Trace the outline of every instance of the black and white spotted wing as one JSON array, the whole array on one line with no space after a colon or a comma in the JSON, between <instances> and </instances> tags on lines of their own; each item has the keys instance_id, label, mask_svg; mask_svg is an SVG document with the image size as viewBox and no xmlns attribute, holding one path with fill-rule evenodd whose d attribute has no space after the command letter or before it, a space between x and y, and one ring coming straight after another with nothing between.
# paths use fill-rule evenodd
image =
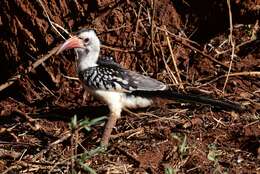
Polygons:
<instances>
[{"instance_id":1,"label":"black and white spotted wing","mask_svg":"<svg viewBox=\"0 0 260 174\"><path fill-rule=\"evenodd\" d=\"M123 68L118 64L115 62L104 61L100 61L98 65L99 66L91 67L79 73L80 78L88 88L95 89L115 91L129 92L134 91L153 91L162 90L166 89L166 85L156 80L146 76L137 73L132 71L127 70Z\"/></svg>"}]
</instances>

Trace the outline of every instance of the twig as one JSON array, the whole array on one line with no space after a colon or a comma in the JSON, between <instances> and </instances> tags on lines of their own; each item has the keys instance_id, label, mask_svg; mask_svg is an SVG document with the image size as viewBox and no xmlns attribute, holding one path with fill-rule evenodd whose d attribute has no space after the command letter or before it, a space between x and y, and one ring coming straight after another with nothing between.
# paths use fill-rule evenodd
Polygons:
<instances>
[{"instance_id":1,"label":"twig","mask_svg":"<svg viewBox=\"0 0 260 174\"><path fill-rule=\"evenodd\" d=\"M3 145L20 146L34 146L34 143L33 145L29 143L18 142L14 142L2 141L0 139L0 147ZM1 133L3 133L2 131Z\"/></svg>"},{"instance_id":2,"label":"twig","mask_svg":"<svg viewBox=\"0 0 260 174\"><path fill-rule=\"evenodd\" d=\"M245 71L247 72L239 72L233 73L222 75L214 79L209 82L205 83L202 85L200 86L203 86L214 82L222 78L227 77L228 74L229 77L236 76L245 76L256 77L260 77L260 71L253 71L249 72Z\"/></svg>"},{"instance_id":3,"label":"twig","mask_svg":"<svg viewBox=\"0 0 260 174\"><path fill-rule=\"evenodd\" d=\"M59 28L63 31L68 35L71 37L73 36L64 28L58 24L54 22L52 22L52 24Z\"/></svg>"},{"instance_id":4,"label":"twig","mask_svg":"<svg viewBox=\"0 0 260 174\"><path fill-rule=\"evenodd\" d=\"M17 80L21 78L21 75L17 75L13 77L11 77L11 78L6 81L8 82L4 82L6 83L0 85L0 92L6 88L10 86Z\"/></svg>"},{"instance_id":5,"label":"twig","mask_svg":"<svg viewBox=\"0 0 260 174\"><path fill-rule=\"evenodd\" d=\"M241 43L237 45L236 45L235 49L240 49L240 47L241 47L250 43L251 43L256 40L256 38L252 38L254 39L251 39L242 43ZM220 55L224 54L230 51L232 51L232 48L230 48L228 49L220 52L216 50L214 50L218 53L213 57L216 57Z\"/></svg>"},{"instance_id":6,"label":"twig","mask_svg":"<svg viewBox=\"0 0 260 174\"><path fill-rule=\"evenodd\" d=\"M38 1L42 7L47 18L47 19L54 30L65 40L67 39L57 30L57 29L54 25L54 21L53 23L49 16L45 7L44 6L44 5L41 0L38 0ZM63 28L60 26L59 26L59 27Z\"/></svg>"},{"instance_id":7,"label":"twig","mask_svg":"<svg viewBox=\"0 0 260 174\"><path fill-rule=\"evenodd\" d=\"M254 90L253 94L258 93L260 93L260 89L259 89L255 91Z\"/></svg>"},{"instance_id":8,"label":"twig","mask_svg":"<svg viewBox=\"0 0 260 174\"><path fill-rule=\"evenodd\" d=\"M111 135L111 139L115 139L121 137L127 137L130 138L127 136L132 136L132 134L134 134L138 133L139 134L144 132L144 128L136 128L138 129L134 129L128 130L124 132L113 135Z\"/></svg>"},{"instance_id":9,"label":"twig","mask_svg":"<svg viewBox=\"0 0 260 174\"><path fill-rule=\"evenodd\" d=\"M127 53L132 52L137 52L134 50L125 50L118 48L116 48L105 45L102 44L101 47L115 51L123 52Z\"/></svg>"},{"instance_id":10,"label":"twig","mask_svg":"<svg viewBox=\"0 0 260 174\"><path fill-rule=\"evenodd\" d=\"M255 120L257 121L254 121L242 127L245 128L249 126L253 125L259 122L260 122L260 120Z\"/></svg>"},{"instance_id":11,"label":"twig","mask_svg":"<svg viewBox=\"0 0 260 174\"><path fill-rule=\"evenodd\" d=\"M153 0L151 1L152 3L152 12L151 27L151 42L153 57L155 57L155 60L156 72L158 72L158 67L159 65L158 60L158 56L156 54L155 38L155 32L156 34L157 32L156 24L155 22L155 18L156 4L157 0ZM156 29L156 32L155 31Z\"/></svg>"},{"instance_id":12,"label":"twig","mask_svg":"<svg viewBox=\"0 0 260 174\"><path fill-rule=\"evenodd\" d=\"M36 120L31 117L26 113L25 113L22 111L18 109L14 109L13 113L14 111L14 113L19 115L25 118L27 122L32 123ZM38 130L36 128L33 130Z\"/></svg>"},{"instance_id":13,"label":"twig","mask_svg":"<svg viewBox=\"0 0 260 174\"><path fill-rule=\"evenodd\" d=\"M61 29L65 32L71 37L71 36L67 30L62 27L58 24L52 21L49 16L45 7L44 6L43 2L40 0L38 0L38 1L42 7L47 18L47 19L54 30L65 40L66 40L64 36L58 31L56 27L60 28ZM56 52L58 48L56 47L50 51L50 53L38 60L31 66L26 69L25 74L29 73L41 64L50 57ZM12 85L14 82L18 80L22 77L21 74L18 74L8 79L5 83L0 85L0 92Z\"/></svg>"},{"instance_id":14,"label":"twig","mask_svg":"<svg viewBox=\"0 0 260 174\"><path fill-rule=\"evenodd\" d=\"M39 79L39 83L42 85L45 90L49 92L52 96L57 97L45 84L41 81Z\"/></svg>"},{"instance_id":15,"label":"twig","mask_svg":"<svg viewBox=\"0 0 260 174\"><path fill-rule=\"evenodd\" d=\"M140 15L142 8L142 6L140 6L138 11L136 24L134 36L134 47L136 47L136 39L135 39L137 35L140 21L139 22Z\"/></svg>"},{"instance_id":16,"label":"twig","mask_svg":"<svg viewBox=\"0 0 260 174\"><path fill-rule=\"evenodd\" d=\"M251 35L250 40L248 40L237 45L236 45L235 49L238 50L243 46L251 43L257 40L256 33L258 32L259 28L259 21L257 20L252 30L252 34ZM222 54L224 54L230 51L232 51L232 48L229 48L229 49L222 51L219 52L218 50L215 50L217 53L214 57L218 56Z\"/></svg>"},{"instance_id":17,"label":"twig","mask_svg":"<svg viewBox=\"0 0 260 174\"><path fill-rule=\"evenodd\" d=\"M155 6L156 0L151 0L152 6L152 12L151 27L151 35L152 49L153 56L155 56L154 41L154 22L155 10L156 4Z\"/></svg>"},{"instance_id":18,"label":"twig","mask_svg":"<svg viewBox=\"0 0 260 174\"><path fill-rule=\"evenodd\" d=\"M27 67L27 69L25 71L24 75L25 75L32 71L41 64L57 52L58 48L59 47L56 47L52 49L49 53L45 55L41 58L33 63L31 66ZM23 76L21 74L17 74L19 75L16 75L8 79L7 82L4 83L0 85L0 92L7 88L13 84Z\"/></svg>"},{"instance_id":19,"label":"twig","mask_svg":"<svg viewBox=\"0 0 260 174\"><path fill-rule=\"evenodd\" d=\"M139 18L139 24L143 29L143 30L149 39L150 39L150 34L149 36L148 32L143 24L142 20L143 21L147 19L148 18L142 19ZM138 17L138 14L134 8L133 11L136 17ZM144 9L145 11L145 7L141 4L139 2L140 7ZM147 13L149 14L148 11Z\"/></svg>"},{"instance_id":20,"label":"twig","mask_svg":"<svg viewBox=\"0 0 260 174\"><path fill-rule=\"evenodd\" d=\"M165 65L165 67L167 71L170 75L170 77L171 81L175 84L177 84L177 79L174 74L169 67L165 59L165 57L163 49L161 43L160 45L160 41L159 44L162 55L162 59ZM159 37L158 34L157 37Z\"/></svg>"},{"instance_id":21,"label":"twig","mask_svg":"<svg viewBox=\"0 0 260 174\"><path fill-rule=\"evenodd\" d=\"M18 170L22 168L22 166L18 165L15 165L11 166L4 171L3 170L2 174L6 174L10 173L10 171L14 170L12 169Z\"/></svg>"},{"instance_id":22,"label":"twig","mask_svg":"<svg viewBox=\"0 0 260 174\"><path fill-rule=\"evenodd\" d=\"M51 143L50 144L49 146L51 147L65 141L66 140L72 135L71 132L72 131L68 131L64 133L63 134L60 139L57 140Z\"/></svg>"},{"instance_id":23,"label":"twig","mask_svg":"<svg viewBox=\"0 0 260 174\"><path fill-rule=\"evenodd\" d=\"M157 28L157 29L168 33L168 34L172 36L176 39L180 41L181 40L187 41L188 42L197 46L199 46L201 45L196 42L184 37L179 36L169 31L169 30L158 27Z\"/></svg>"},{"instance_id":24,"label":"twig","mask_svg":"<svg viewBox=\"0 0 260 174\"><path fill-rule=\"evenodd\" d=\"M8 150L0 148L0 158L4 158L8 156L9 157L16 159L20 157L21 155L21 153L19 152L17 152L13 150Z\"/></svg>"},{"instance_id":25,"label":"twig","mask_svg":"<svg viewBox=\"0 0 260 174\"><path fill-rule=\"evenodd\" d=\"M166 36L166 38L170 52L174 66L177 76L178 79L177 84L181 85L180 86L180 88L184 89L183 88L182 82L179 71L177 66L176 59L173 53L171 44L169 38L168 34L169 33L165 32ZM164 26L165 28L166 30L166 26Z\"/></svg>"},{"instance_id":26,"label":"twig","mask_svg":"<svg viewBox=\"0 0 260 174\"><path fill-rule=\"evenodd\" d=\"M224 68L228 68L228 66L221 62L217 60L211 56L198 49L193 46L189 44L184 42L184 41L188 41L186 39L184 40L177 37L175 37L176 42L177 42L183 45L184 46L185 46L194 51L199 53L205 57L218 64L224 67ZM169 33L170 32L164 29L162 29L158 27L159 30Z\"/></svg>"},{"instance_id":27,"label":"twig","mask_svg":"<svg viewBox=\"0 0 260 174\"><path fill-rule=\"evenodd\" d=\"M106 28L105 32L109 32L116 31L120 30L120 29L129 27L130 26L126 25L126 23L122 24L121 26L114 28Z\"/></svg>"},{"instance_id":28,"label":"twig","mask_svg":"<svg viewBox=\"0 0 260 174\"><path fill-rule=\"evenodd\" d=\"M77 77L73 77L65 75L62 73L61 74L62 76L67 79L72 80L79 81L81 80Z\"/></svg>"},{"instance_id":29,"label":"twig","mask_svg":"<svg viewBox=\"0 0 260 174\"><path fill-rule=\"evenodd\" d=\"M47 152L50 148L60 143L65 141L69 138L70 138L72 134L71 135L71 131L65 131L67 132L63 133L62 137L55 141L51 143L44 149L43 149L38 153L34 156L33 160L37 160L40 156Z\"/></svg>"},{"instance_id":30,"label":"twig","mask_svg":"<svg viewBox=\"0 0 260 174\"><path fill-rule=\"evenodd\" d=\"M233 61L235 52L235 43L233 39L233 30L232 15L231 9L230 0L227 0L227 2L229 13L230 30L230 32L229 38L232 48L231 58L228 71L224 85L222 90L224 95L225 92L225 89L227 84L230 72L231 72L232 66Z\"/></svg>"},{"instance_id":31,"label":"twig","mask_svg":"<svg viewBox=\"0 0 260 174\"><path fill-rule=\"evenodd\" d=\"M260 77L260 71L253 71L249 72L243 72L231 73L230 72L229 77L234 76L247 76L256 77ZM228 74L224 75L226 78L227 75Z\"/></svg>"},{"instance_id":32,"label":"twig","mask_svg":"<svg viewBox=\"0 0 260 174\"><path fill-rule=\"evenodd\" d=\"M213 129L216 129L218 126L220 124L225 127L228 126L221 121L222 119L223 118L218 119L213 116L212 112L211 110L211 115L212 117L216 122L217 123L216 126L215 125Z\"/></svg>"}]
</instances>

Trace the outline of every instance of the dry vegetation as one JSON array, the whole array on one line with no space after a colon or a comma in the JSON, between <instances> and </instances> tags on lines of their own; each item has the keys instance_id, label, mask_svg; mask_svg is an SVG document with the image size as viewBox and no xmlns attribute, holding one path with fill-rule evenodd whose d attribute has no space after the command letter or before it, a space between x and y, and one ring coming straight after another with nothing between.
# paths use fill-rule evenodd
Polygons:
<instances>
[{"instance_id":1,"label":"dry vegetation","mask_svg":"<svg viewBox=\"0 0 260 174\"><path fill-rule=\"evenodd\" d=\"M0 27L2 31L0 35L1 67L0 90L0 172L5 173L161 173L167 174L182 173L260 173L260 123L260 65L259 14L259 3L246 1L224 1L211 0L189 1L152 0L132 1L98 0L92 2L78 1L26 1L4 0L1 5ZM99 144L108 110L103 104L86 94L76 76L73 52L68 52L62 56L55 55L56 48L68 35L63 28L72 33L83 27L95 29L102 42L102 54L112 55L124 67L135 70L163 81L178 90L194 93L201 93L237 102L247 107L247 110L242 112L226 111L206 106L191 104L182 104L175 101L158 101L158 105L149 108L132 111L125 111L113 132L112 140L108 149L99 148Z\"/></svg>"}]
</instances>

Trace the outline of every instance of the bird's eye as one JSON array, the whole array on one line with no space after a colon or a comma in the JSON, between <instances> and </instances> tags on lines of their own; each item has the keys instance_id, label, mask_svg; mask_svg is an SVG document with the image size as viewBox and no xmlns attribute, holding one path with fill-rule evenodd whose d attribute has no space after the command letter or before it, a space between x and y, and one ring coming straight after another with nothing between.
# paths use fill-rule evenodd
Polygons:
<instances>
[{"instance_id":1,"label":"bird's eye","mask_svg":"<svg viewBox=\"0 0 260 174\"><path fill-rule=\"evenodd\" d=\"M89 38L85 38L84 41L85 43L89 42Z\"/></svg>"}]
</instances>

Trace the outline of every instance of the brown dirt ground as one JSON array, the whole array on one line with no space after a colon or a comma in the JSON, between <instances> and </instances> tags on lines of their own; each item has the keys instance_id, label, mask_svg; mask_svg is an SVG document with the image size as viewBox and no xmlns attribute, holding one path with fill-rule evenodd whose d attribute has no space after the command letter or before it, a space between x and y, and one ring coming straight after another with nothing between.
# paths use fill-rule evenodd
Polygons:
<instances>
[{"instance_id":1,"label":"brown dirt ground","mask_svg":"<svg viewBox=\"0 0 260 174\"><path fill-rule=\"evenodd\" d=\"M49 24L42 7L38 1L1 1L0 32L1 69L2 73L0 81L2 84L15 75L21 75L14 84L0 91L0 172L7 173L136 173L260 173L260 167L260 111L260 47L258 18L259 14L259 1L231 1L233 20L233 38L236 48L230 76L223 95L222 91L231 56L231 46L229 40L229 19L226 1L209 0L191 1L172 1L168 0L156 1L145 0L139 1L98 0L94 1L42 1L51 19L72 32L84 27L95 29L103 43L102 54L112 55L123 66L151 76L169 84L176 89L211 95L217 98L221 97L244 104L249 110L242 112L226 111L195 104L181 104L174 101L167 101L160 105L154 105L149 108L123 112L122 117L117 123L108 149L104 152L92 152L98 149L104 125L104 120L90 126L86 129L82 127L82 120L100 118L109 114L106 106L90 96L86 96L79 81L67 78L67 76L76 77L74 55L71 51L59 56L53 55L41 65L32 69L33 63L45 55L62 41ZM176 75L167 39L167 32L181 77L184 90L172 80L171 72L167 70L166 66ZM77 121L72 121L76 114ZM245 72L242 74L234 74L238 72Z\"/></svg>"}]
</instances>

